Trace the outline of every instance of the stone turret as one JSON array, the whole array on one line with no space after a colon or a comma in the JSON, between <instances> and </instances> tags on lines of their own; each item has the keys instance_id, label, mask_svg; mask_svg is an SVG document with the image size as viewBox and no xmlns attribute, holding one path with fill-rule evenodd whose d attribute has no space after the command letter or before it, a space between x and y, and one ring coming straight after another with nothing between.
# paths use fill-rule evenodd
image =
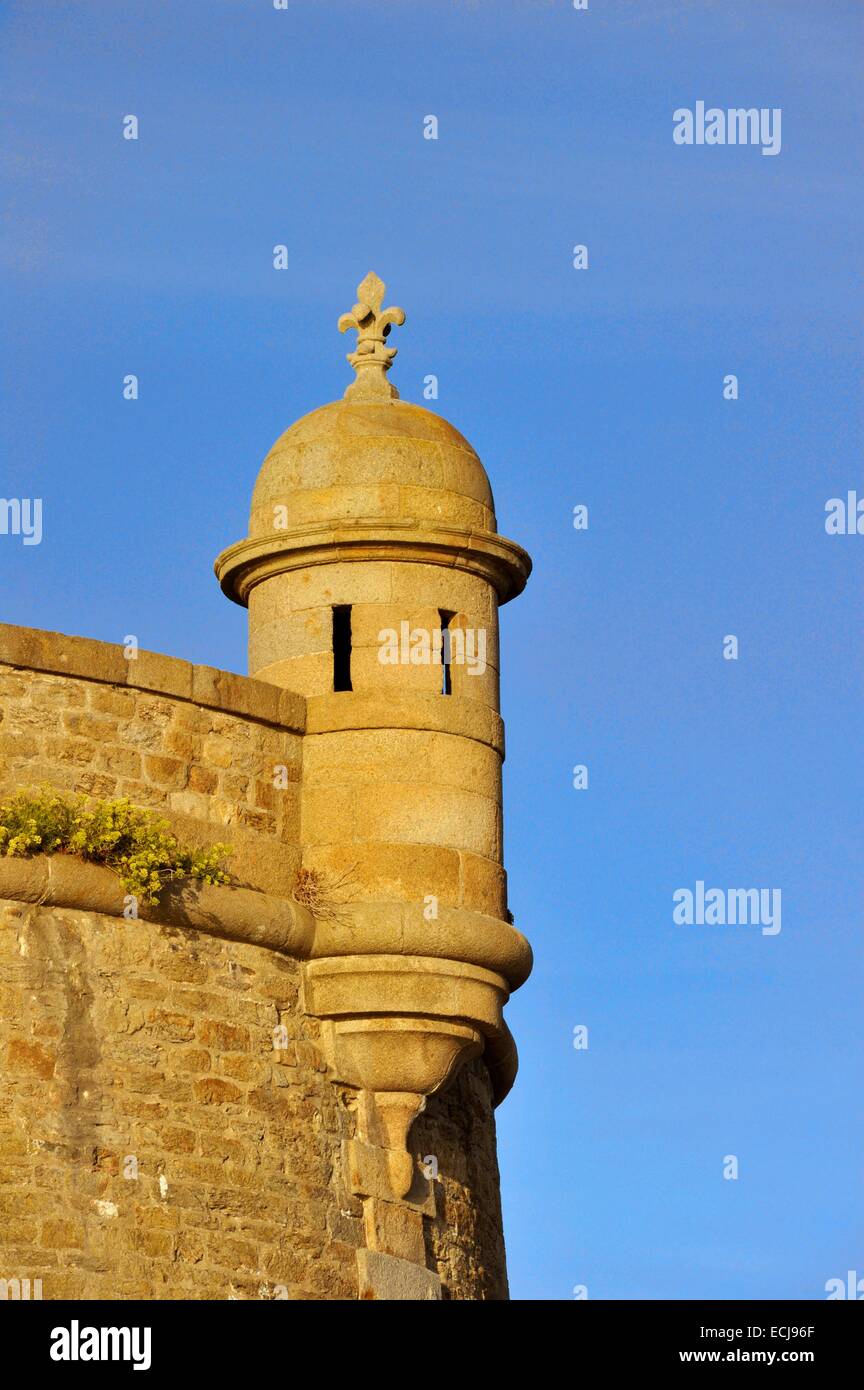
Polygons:
<instances>
[{"instance_id":1,"label":"stone turret","mask_svg":"<svg viewBox=\"0 0 864 1390\"><path fill-rule=\"evenodd\" d=\"M369 275L339 327L359 333L346 398L306 415L273 445L254 488L249 536L221 554L215 568L226 594L249 609L250 677L237 676L149 652L0 624L0 797L39 783L100 798L123 797L163 815L189 844L231 843L231 886L171 885L157 903L133 909L112 870L66 854L0 859L0 1153L7 1171L0 1213L0 1281L40 1282L44 1298L486 1299L507 1297L493 1111L513 1082L517 1058L502 1009L531 970L530 948L509 917L502 861L498 606L521 591L531 564L519 546L497 534L490 483L471 445L442 418L399 399L387 376L395 353L386 340L404 312L383 307L383 284Z\"/></svg>"},{"instance_id":2,"label":"stone turret","mask_svg":"<svg viewBox=\"0 0 864 1390\"><path fill-rule=\"evenodd\" d=\"M498 535L490 483L475 450L453 426L424 408L402 402L387 376L396 350L385 346L391 325L405 322L401 308L382 309L384 284L371 273L358 288L358 303L338 324L358 331L357 349L347 358L357 373L341 401L321 407L287 429L266 457L253 492L249 537L225 551L215 564L224 592L249 608L250 674L304 695L307 701L301 824L303 865L323 882L352 883L351 927L307 969L307 1007L323 1021L328 1063L337 1077L369 1095L366 1130L392 1150L393 1192L404 1197L414 1180L405 1141L413 1117L464 1061L485 1051L496 1099L506 1094L515 1073L515 1051L500 1012L510 987L524 979L531 959L525 941L509 924L502 854L501 768L504 746L499 700L498 606L523 590L531 560L520 546Z\"/></svg>"}]
</instances>

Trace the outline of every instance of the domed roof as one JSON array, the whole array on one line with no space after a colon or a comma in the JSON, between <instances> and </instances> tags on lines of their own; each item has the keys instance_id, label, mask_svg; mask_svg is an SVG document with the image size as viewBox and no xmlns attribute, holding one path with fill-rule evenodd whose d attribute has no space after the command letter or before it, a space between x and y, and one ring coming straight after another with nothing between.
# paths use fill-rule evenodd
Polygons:
<instances>
[{"instance_id":1,"label":"domed roof","mask_svg":"<svg viewBox=\"0 0 864 1390\"><path fill-rule=\"evenodd\" d=\"M357 330L357 348L347 356L356 373L343 398L303 416L276 441L263 463L253 492L249 536L220 553L214 567L225 594L244 605L255 585L272 576L314 564L335 562L350 553L353 560L395 559L454 567L483 576L504 603L522 590L531 568L530 558L520 546L498 535L492 495L486 472L473 448L453 426L427 409L401 401L386 377L397 351L386 344L392 325L405 322L401 308L383 306L384 284L371 272L358 287L358 303L338 320L339 331Z\"/></svg>"},{"instance_id":2,"label":"domed roof","mask_svg":"<svg viewBox=\"0 0 864 1390\"><path fill-rule=\"evenodd\" d=\"M397 400L348 400L330 403L301 418L278 439L266 457L253 490L249 537L272 536L277 507L279 529L288 531L320 523L337 523L348 520L382 520L441 525L495 533L496 525L491 487L482 463L468 441L446 420L422 407Z\"/></svg>"}]
</instances>

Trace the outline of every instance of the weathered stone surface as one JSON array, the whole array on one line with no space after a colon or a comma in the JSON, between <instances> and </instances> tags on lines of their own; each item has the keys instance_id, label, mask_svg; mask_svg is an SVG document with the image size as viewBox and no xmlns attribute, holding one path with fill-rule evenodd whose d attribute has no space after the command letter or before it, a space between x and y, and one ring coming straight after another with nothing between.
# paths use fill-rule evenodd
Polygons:
<instances>
[{"instance_id":1,"label":"weathered stone surface","mask_svg":"<svg viewBox=\"0 0 864 1390\"><path fill-rule=\"evenodd\" d=\"M32 698L33 704L55 702L57 686L31 674L25 681L3 668L80 678L110 686L69 694L65 688L60 703L84 705L88 696L93 710L129 718L132 712L130 702L123 699L122 688L160 693L201 706L236 713L303 732L304 702L295 695L282 700L261 682L141 649L135 659L126 659L123 647L90 639L0 623L0 694Z\"/></svg>"},{"instance_id":2,"label":"weathered stone surface","mask_svg":"<svg viewBox=\"0 0 864 1390\"><path fill-rule=\"evenodd\" d=\"M144 1298L274 1297L275 1286L284 1285L290 1299L308 1296L307 1271L314 1262L330 1298L357 1298L357 1278L351 1241L330 1241L326 1225L350 1199L334 1175L334 1158L351 1132L351 1116L324 1072L293 1050L274 1050L274 1028L282 1024L287 1042L309 1036L296 1004L297 964L268 950L94 914L4 903L0 905L0 1057L3 1063L0 1152L16 1152L14 1177L0 1191L12 1215L35 1226L24 1267L17 1258L19 1236L0 1218L0 1276L42 1277L44 1298L126 1298L137 1288ZM200 977L192 987L177 978L177 964ZM293 992L294 1007L280 1010L271 999ZM50 1256L60 1252L63 1278ZM244 1269L238 1282L240 1242Z\"/></svg>"},{"instance_id":3,"label":"weathered stone surface","mask_svg":"<svg viewBox=\"0 0 864 1390\"><path fill-rule=\"evenodd\" d=\"M424 1224L422 1213L404 1204L370 1198L364 1202L364 1221L367 1247L371 1250L376 1250L421 1265L425 1262Z\"/></svg>"},{"instance_id":4,"label":"weathered stone surface","mask_svg":"<svg viewBox=\"0 0 864 1390\"><path fill-rule=\"evenodd\" d=\"M101 797L128 797L138 804L166 813L181 837L202 846L221 838L232 845L231 868L240 880L263 890L290 894L299 862L299 784L302 762L302 719L280 727L269 722L293 696L267 685L166 658L166 667L147 662L139 671L150 681L169 685L177 667L182 667L190 679L174 682L191 691L194 671L202 671L203 695L212 700L245 707L245 713L233 713L147 690L99 684L92 666L85 675L42 673L25 678L0 663L0 675L9 681L0 695L0 796L41 783ZM14 646L7 627L0 626L0 654L31 651L45 664L60 666L67 650L63 644L28 642Z\"/></svg>"},{"instance_id":5,"label":"weathered stone surface","mask_svg":"<svg viewBox=\"0 0 864 1390\"><path fill-rule=\"evenodd\" d=\"M412 1128L411 1143L420 1160L430 1169L429 1159L435 1159L436 1218L426 1224L429 1264L441 1278L446 1297L460 1298L459 1288L470 1287L472 1300L500 1300L508 1297L500 1207L500 1187L493 1118L489 1102L489 1077L481 1060L465 1066L447 1091L431 1098Z\"/></svg>"},{"instance_id":6,"label":"weathered stone surface","mask_svg":"<svg viewBox=\"0 0 864 1390\"><path fill-rule=\"evenodd\" d=\"M437 414L399 401L386 376L394 353L383 332L405 316L383 306L383 284L370 273L340 326L359 332L347 398L300 419L269 451L253 495L249 535L219 556L216 574L228 595L249 607L250 679L147 651L0 625L0 796L40 783L153 809L190 845L230 844L234 887L172 888L127 921L125 892L111 871L64 854L0 862L0 1278L43 1279L45 1298L506 1299L507 1293L492 1110L514 1079L517 1056L501 1010L532 966L528 942L508 921L502 847L498 608L521 590L531 566L524 550L497 534L492 495L482 463L464 437ZM439 661L381 661L382 631L428 633L472 631L481 644L445 675ZM338 605L350 607L350 647L333 615Z\"/></svg>"},{"instance_id":7,"label":"weathered stone surface","mask_svg":"<svg viewBox=\"0 0 864 1390\"><path fill-rule=\"evenodd\" d=\"M360 1248L357 1252L360 1290L359 1298L363 1300L429 1301L441 1299L441 1284L439 1278L429 1270L390 1255Z\"/></svg>"},{"instance_id":8,"label":"weathered stone surface","mask_svg":"<svg viewBox=\"0 0 864 1390\"><path fill-rule=\"evenodd\" d=\"M417 487L415 518L434 521L440 515L441 493L451 495L458 519L470 529L486 519L486 530L494 530L493 502L488 480L479 458L463 436L439 416L406 402L362 403L337 402L319 409L293 426L275 443L262 469L252 500L251 535L272 533L274 505L287 507L286 524L293 525L315 519L330 520L339 514L337 493L356 494L356 501L348 516L399 515L399 488Z\"/></svg>"}]
</instances>

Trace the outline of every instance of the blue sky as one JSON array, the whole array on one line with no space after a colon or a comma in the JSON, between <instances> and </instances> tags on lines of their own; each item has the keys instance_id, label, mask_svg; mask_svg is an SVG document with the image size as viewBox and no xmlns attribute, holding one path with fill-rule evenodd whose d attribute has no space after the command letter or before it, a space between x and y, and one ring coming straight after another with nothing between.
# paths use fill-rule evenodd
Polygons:
<instances>
[{"instance_id":1,"label":"blue sky","mask_svg":"<svg viewBox=\"0 0 864 1390\"><path fill-rule=\"evenodd\" d=\"M334 323L371 267L408 314L393 375L404 398L421 401L424 375L439 375L438 409L472 440L493 479L501 531L528 548L536 568L525 595L503 611L506 845L513 914L536 948L536 972L508 1009L521 1054L521 1078L497 1117L512 1296L564 1300L582 1283L592 1298L822 1298L826 1280L864 1269L861 1185L861 536L826 536L825 501L863 487L860 404L860 71L864 11L855 4L591 0L585 13L563 0L375 3L184 0L184 4L7 3L2 10L5 215L0 250L7 286L0 495L44 498L44 541L37 548L0 536L0 619L144 647L245 671L245 612L225 602L211 573L215 553L244 534L251 484L270 443L302 412L341 395L350 373ZM672 112L696 104L782 108L782 150L674 145ZM782 889L782 931L672 924L673 890L707 884ZM139 141L120 138L125 114L140 117ZM589 790L571 788L573 764L589 766ZM122 400L125 374L139 375L140 399ZM589 530L573 531L572 508L589 505ZM574 244L589 246L589 270L572 269ZM739 660L722 659L723 636L739 637ZM288 270L272 269L274 244L288 245ZM725 374L739 376L739 400L723 400ZM438 115L439 140L422 139L425 115ZM738 1181L722 1179L726 1154L739 1157ZM587 1052L570 1045L578 1024L590 1027Z\"/></svg>"}]
</instances>

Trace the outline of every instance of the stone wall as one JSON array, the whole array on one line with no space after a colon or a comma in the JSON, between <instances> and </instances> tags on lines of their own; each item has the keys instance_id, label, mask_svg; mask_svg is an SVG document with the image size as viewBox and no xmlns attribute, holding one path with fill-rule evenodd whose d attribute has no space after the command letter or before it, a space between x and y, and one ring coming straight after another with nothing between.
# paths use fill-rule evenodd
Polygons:
<instances>
[{"instance_id":1,"label":"stone wall","mask_svg":"<svg viewBox=\"0 0 864 1390\"><path fill-rule=\"evenodd\" d=\"M127 922L106 900L87 899L92 868L77 897L25 903L20 887L0 896L0 1279L42 1279L43 1298L339 1299L440 1296L457 1300L507 1297L491 1089L485 1061L472 1061L414 1124L409 1145L418 1175L416 1200L400 1208L367 1172L355 1182L348 1151L371 1162L382 1155L357 1140L360 1093L330 1080L317 1039L321 1024L303 1013L304 964L273 947L274 938L215 923L202 931L145 917ZM144 652L130 662L116 646L0 625L0 795L42 783L101 796L121 796L165 813L179 834L193 843L231 842L230 869L251 888L242 909L271 922L292 891L298 864L306 702L275 686ZM358 932L366 918L380 936L389 902L366 865L358 881L373 900L357 904ZM311 795L344 794L343 780L315 754L309 766ZM497 725L474 744L495 792ZM490 857L496 877L474 889L478 905L499 907L504 875ZM441 911L461 913L471 899L464 867ZM394 857L389 868L405 895L404 877L426 871ZM439 1165L431 1185L419 1175L427 1154ZM332 724L319 713L310 745ZM286 788L272 786L276 765L286 768Z\"/></svg>"},{"instance_id":2,"label":"stone wall","mask_svg":"<svg viewBox=\"0 0 864 1390\"><path fill-rule=\"evenodd\" d=\"M299 964L267 950L122 918L5 903L0 906L0 1055L4 1077L0 1124L0 1277L42 1278L43 1298L356 1299L356 1246L362 1244L362 1204L340 1187L339 1144L351 1133L352 1115L327 1077L298 1004Z\"/></svg>"},{"instance_id":3,"label":"stone wall","mask_svg":"<svg viewBox=\"0 0 864 1390\"><path fill-rule=\"evenodd\" d=\"M503 1300L508 1298L494 1114L488 1073L482 1058L466 1065L446 1091L429 1099L426 1111L416 1120L412 1132L412 1145L422 1158L435 1157L438 1175L434 1187L436 1218L426 1225L427 1265L441 1277L443 1297L479 1300Z\"/></svg>"},{"instance_id":4,"label":"stone wall","mask_svg":"<svg viewBox=\"0 0 864 1390\"><path fill-rule=\"evenodd\" d=\"M272 951L144 921L4 901L0 905L0 1058L4 1075L0 1125L0 1278L42 1279L43 1298L246 1299L357 1299L357 1251L366 1245L363 1202L347 1188L342 1145L353 1137L356 1093L330 1082L315 1042L318 1025L299 1009L300 964ZM437 1165L424 1220L427 1268L439 1275L445 1299L498 1299L507 1297L491 1092L484 1063L467 1065L447 1094L432 1098L412 1130L411 1147L418 1165L432 1155Z\"/></svg>"},{"instance_id":5,"label":"stone wall","mask_svg":"<svg viewBox=\"0 0 864 1390\"><path fill-rule=\"evenodd\" d=\"M231 843L230 869L239 881L266 891L290 894L299 862L299 827L304 701L267 684L143 651L136 660L125 660L122 649L108 644L0 625L0 795L44 783L101 797L127 797L137 805L165 812L179 835L194 844ZM285 789L273 786L275 766L284 767Z\"/></svg>"}]
</instances>

